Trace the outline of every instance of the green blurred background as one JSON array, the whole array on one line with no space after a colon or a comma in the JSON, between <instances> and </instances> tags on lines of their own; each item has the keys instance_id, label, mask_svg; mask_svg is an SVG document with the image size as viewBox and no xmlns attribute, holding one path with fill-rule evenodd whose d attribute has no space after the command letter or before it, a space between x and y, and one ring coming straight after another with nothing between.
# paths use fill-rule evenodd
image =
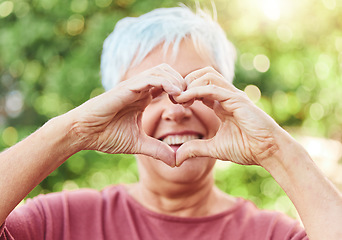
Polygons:
<instances>
[{"instance_id":1,"label":"green blurred background","mask_svg":"<svg viewBox=\"0 0 342 240\"><path fill-rule=\"evenodd\" d=\"M342 170L340 163L342 155L342 79L341 75L342 63L342 2L337 0L215 0L219 22L238 50L235 85L246 92L252 100L269 114L303 144L328 177L341 189L342 178L339 174ZM177 6L179 1L167 0L17 0L0 0L0 151L4 150L42 126L48 119L62 114L104 91L100 83L99 65L103 40L114 28L116 21L126 16L138 16L155 8ZM86 187L100 189L110 184L134 182L138 180L137 167L133 157L126 155L111 155L88 151L82 151L72 157L48 177L30 193L29 198L41 193ZM252 200L261 208L277 209L295 217L296 213L288 198L266 171L258 167L246 167L219 162L216 167L216 182L221 189L235 196L241 196ZM210 1L199 1L202 7L213 9ZM183 1L186 5L195 6L194 1Z\"/></svg>"}]
</instances>

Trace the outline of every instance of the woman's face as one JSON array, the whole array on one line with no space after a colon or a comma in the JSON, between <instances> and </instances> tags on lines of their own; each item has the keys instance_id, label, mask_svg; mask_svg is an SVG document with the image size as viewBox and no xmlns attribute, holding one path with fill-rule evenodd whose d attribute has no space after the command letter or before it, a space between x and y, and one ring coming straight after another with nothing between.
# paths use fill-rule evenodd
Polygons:
<instances>
[{"instance_id":1,"label":"woman's face","mask_svg":"<svg viewBox=\"0 0 342 240\"><path fill-rule=\"evenodd\" d=\"M199 101L195 101L190 107L184 107L179 104L175 104L170 101L168 95L164 93L153 99L151 103L146 108L143 114L142 121L143 131L150 136L168 144L176 151L180 145L186 141L199 138L206 139L212 138L216 133L220 125L220 121L212 109L209 108ZM195 158L185 161L181 167L172 168L160 161L155 160L150 157L139 155L138 160L141 179L146 175L150 178L163 178L167 180L182 183L190 182L198 180L208 176L212 169L215 163L215 159L200 157L202 158ZM207 66L213 66L210 61L199 56L190 40L187 40L180 43L177 57L173 58L171 51L164 55L162 47L157 47L136 67L130 69L126 74L125 79L131 77L150 68L154 67L162 63L166 63L169 65L184 77L194 71Z\"/></svg>"}]
</instances>

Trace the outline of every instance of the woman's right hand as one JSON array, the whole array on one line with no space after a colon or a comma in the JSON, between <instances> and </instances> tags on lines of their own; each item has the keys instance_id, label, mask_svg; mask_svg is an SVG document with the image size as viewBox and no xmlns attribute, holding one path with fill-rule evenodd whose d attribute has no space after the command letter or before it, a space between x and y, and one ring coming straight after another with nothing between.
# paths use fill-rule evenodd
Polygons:
<instances>
[{"instance_id":1,"label":"woman's right hand","mask_svg":"<svg viewBox=\"0 0 342 240\"><path fill-rule=\"evenodd\" d=\"M141 126L141 121L142 113L147 105L151 102L153 95L158 94L164 91L171 96L178 96L184 88L184 81L180 74L174 70L167 64L162 64L121 82L114 88L86 102L68 113L66 114L72 117L73 121L72 133L76 138L75 143L83 150L96 150L108 153L144 154L160 160L171 166L175 166L175 154L171 147L164 143L146 135Z\"/></svg>"}]
</instances>

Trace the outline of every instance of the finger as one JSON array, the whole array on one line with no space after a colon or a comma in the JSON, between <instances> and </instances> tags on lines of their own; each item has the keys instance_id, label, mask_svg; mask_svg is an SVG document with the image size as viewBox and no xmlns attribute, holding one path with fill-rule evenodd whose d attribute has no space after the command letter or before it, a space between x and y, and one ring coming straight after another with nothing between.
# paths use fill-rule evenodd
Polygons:
<instances>
[{"instance_id":1,"label":"finger","mask_svg":"<svg viewBox=\"0 0 342 240\"><path fill-rule=\"evenodd\" d=\"M211 144L211 140L192 140L181 145L179 149L177 150L176 155L176 165L177 167L181 166L182 163L188 159L198 157L212 157L210 149L212 149Z\"/></svg>"},{"instance_id":2,"label":"finger","mask_svg":"<svg viewBox=\"0 0 342 240\"><path fill-rule=\"evenodd\" d=\"M175 163L176 154L174 150L168 145L167 144L156 139L148 136L147 135L142 138L142 142L139 153L137 154L143 154L162 161L168 165L172 167L175 167Z\"/></svg>"},{"instance_id":3,"label":"finger","mask_svg":"<svg viewBox=\"0 0 342 240\"><path fill-rule=\"evenodd\" d=\"M208 66L194 71L188 74L184 79L188 86L189 85L190 85L192 81L193 81L201 77L207 73L218 73L220 75L213 67Z\"/></svg>"},{"instance_id":4,"label":"finger","mask_svg":"<svg viewBox=\"0 0 342 240\"><path fill-rule=\"evenodd\" d=\"M188 86L187 89L191 89L191 88L199 86L214 85L231 90L231 91L235 91L235 87L231 84L226 81L223 77L215 73L213 73L209 72L191 82Z\"/></svg>"},{"instance_id":5,"label":"finger","mask_svg":"<svg viewBox=\"0 0 342 240\"><path fill-rule=\"evenodd\" d=\"M185 89L185 84L184 80L181 75L167 64L164 63L149 69L131 78L122 82L128 86L129 86L131 90L136 91L145 91L149 90L153 86L161 86L161 81L164 82L164 89L170 93L174 94L178 94ZM171 89L167 87L167 85L171 86Z\"/></svg>"},{"instance_id":6,"label":"finger","mask_svg":"<svg viewBox=\"0 0 342 240\"><path fill-rule=\"evenodd\" d=\"M185 90L187 86L187 85L184 79L179 72L178 72L169 65L165 63L161 65L163 70L165 71L174 77L180 84L179 88L180 87L183 90Z\"/></svg>"},{"instance_id":7,"label":"finger","mask_svg":"<svg viewBox=\"0 0 342 240\"><path fill-rule=\"evenodd\" d=\"M156 76L150 75L152 76L145 76L144 78L134 82L135 83L131 83L129 87L131 91L137 92L148 91L153 88L161 89L171 95L179 95L183 91L178 87L180 86L175 85L169 76L161 78L160 76Z\"/></svg>"},{"instance_id":8,"label":"finger","mask_svg":"<svg viewBox=\"0 0 342 240\"><path fill-rule=\"evenodd\" d=\"M194 88L189 89L184 92L180 95L174 97L176 101L180 103L187 102L193 99L198 100L202 100L206 98L208 100L214 101L215 100L220 102L228 100L230 98L235 95L235 94L223 88L219 87L215 85L210 85L208 86L201 86Z\"/></svg>"},{"instance_id":9,"label":"finger","mask_svg":"<svg viewBox=\"0 0 342 240\"><path fill-rule=\"evenodd\" d=\"M168 95L170 100L173 104L178 104L175 100L173 96L172 95Z\"/></svg>"},{"instance_id":10,"label":"finger","mask_svg":"<svg viewBox=\"0 0 342 240\"><path fill-rule=\"evenodd\" d=\"M174 104L180 104L184 107L189 107L193 104L195 100L193 99L189 101L180 103L175 100L174 96L170 95L169 96L170 101Z\"/></svg>"},{"instance_id":11,"label":"finger","mask_svg":"<svg viewBox=\"0 0 342 240\"><path fill-rule=\"evenodd\" d=\"M193 98L192 100L185 102L181 103L182 106L186 108L191 106L194 102L195 101Z\"/></svg>"},{"instance_id":12,"label":"finger","mask_svg":"<svg viewBox=\"0 0 342 240\"><path fill-rule=\"evenodd\" d=\"M216 85L230 90L233 91L241 91L238 89L232 84L225 79L217 70L212 67L206 67L199 70L193 72L189 74L185 77L185 81L188 83L187 89L198 86L212 85Z\"/></svg>"},{"instance_id":13,"label":"finger","mask_svg":"<svg viewBox=\"0 0 342 240\"><path fill-rule=\"evenodd\" d=\"M186 88L186 84L182 76L175 70L169 65L165 63L163 63L153 68L146 72L147 76L150 75L156 76L162 78L166 78L175 85L182 90L185 90Z\"/></svg>"}]
</instances>

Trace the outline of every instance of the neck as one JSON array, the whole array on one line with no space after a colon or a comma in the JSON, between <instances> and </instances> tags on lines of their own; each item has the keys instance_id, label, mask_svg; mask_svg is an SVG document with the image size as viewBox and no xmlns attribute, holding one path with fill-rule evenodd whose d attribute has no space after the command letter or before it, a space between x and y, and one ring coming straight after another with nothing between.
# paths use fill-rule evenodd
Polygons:
<instances>
[{"instance_id":1,"label":"neck","mask_svg":"<svg viewBox=\"0 0 342 240\"><path fill-rule=\"evenodd\" d=\"M214 180L211 173L205 178L193 183L182 183L155 181L151 182L145 179L141 179L140 182L129 187L129 191L132 196L145 207L153 211L163 214L184 217L200 217L212 215L228 209L234 204L234 200L230 197L219 190L214 186Z\"/></svg>"}]
</instances>

